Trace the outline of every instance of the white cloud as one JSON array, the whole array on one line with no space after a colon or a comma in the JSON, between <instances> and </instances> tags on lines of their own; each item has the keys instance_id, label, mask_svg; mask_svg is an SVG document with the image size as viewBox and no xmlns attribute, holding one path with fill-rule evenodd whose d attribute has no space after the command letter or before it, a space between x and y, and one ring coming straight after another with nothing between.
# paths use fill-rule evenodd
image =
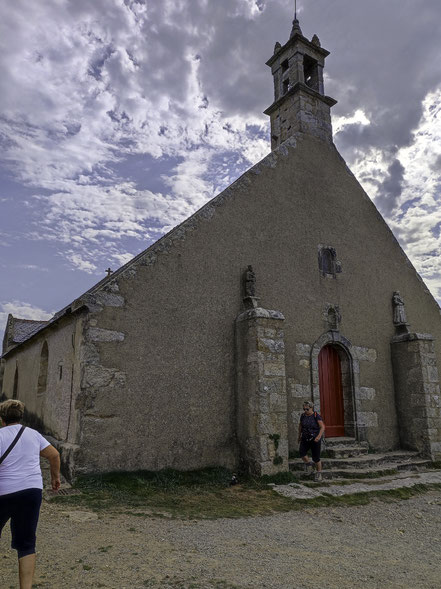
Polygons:
<instances>
[{"instance_id":1,"label":"white cloud","mask_svg":"<svg viewBox=\"0 0 441 589\"><path fill-rule=\"evenodd\" d=\"M211 37L201 37L199 25L200 15L182 3L163 2L163 11L133 2L101 3L59 3L54 0L43 6L28 6L29 19L21 19L24 3L19 2L9 16L9 24L17 33L0 66L15 93L0 97L0 107L7 116L0 121L0 131L8 140L3 156L17 177L26 184L53 192L50 196L39 193L37 200L44 213L45 234L33 231L27 236L69 243L77 252L69 250L64 254L74 267L92 273L96 267L92 260L105 239L115 243L123 237L146 238L148 226L155 220L166 229L182 221L234 178L207 180L212 168L212 159L224 151L234 151L243 161L242 168L261 158L268 150L268 142L255 140L247 125L262 126L261 116L227 117L202 93L200 72L201 60L195 54L211 44ZM111 164L123 161L128 154L145 154L157 158L167 155L181 160L164 180L168 194L139 189L134 182L115 175ZM253 19L256 14L255 3L230 0L224 4L224 10L237 18ZM193 26L180 28L182 13ZM201 3L206 19L211 8L205 3Z\"/></svg>"},{"instance_id":2,"label":"white cloud","mask_svg":"<svg viewBox=\"0 0 441 589\"><path fill-rule=\"evenodd\" d=\"M52 241L71 267L93 274L116 262L127 261L131 247L135 251L147 246L162 232L182 221L269 151L268 124L262 111L272 100L271 71L262 64L270 57L275 40L287 41L293 8L291 0L163 0L159 3L130 0L48 0L44 3L16 0L3 11L0 27L5 49L0 53L0 74L4 91L0 96L2 157L16 180L36 190L27 208L33 211L36 228L26 228L26 237ZM324 46L333 51L327 63L326 91L339 100L334 117L335 139L345 158L393 227L400 240L424 276L436 281L432 251L439 252L438 218L439 136L433 105L440 105L440 48L435 30L440 17L440 0L429 0L415 13L400 1L357 3L346 0L331 5L325 0L317 0L302 7L301 17L304 34L318 32ZM133 155L155 158L141 186L125 169L126 159ZM417 36L420 42L409 52L408 40Z\"/></svg>"}]
</instances>

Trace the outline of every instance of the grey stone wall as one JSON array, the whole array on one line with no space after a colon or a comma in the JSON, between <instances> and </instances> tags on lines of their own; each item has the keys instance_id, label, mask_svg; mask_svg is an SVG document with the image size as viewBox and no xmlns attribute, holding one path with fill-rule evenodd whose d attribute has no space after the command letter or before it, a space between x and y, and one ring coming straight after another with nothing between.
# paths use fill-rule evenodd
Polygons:
<instances>
[{"instance_id":1,"label":"grey stone wall","mask_svg":"<svg viewBox=\"0 0 441 589\"><path fill-rule=\"evenodd\" d=\"M391 343L394 374L396 403L399 422L400 441L403 447L419 451L435 460L441 459L441 397L436 355L433 337L427 334L408 333L403 335L394 337Z\"/></svg>"},{"instance_id":2,"label":"grey stone wall","mask_svg":"<svg viewBox=\"0 0 441 589\"><path fill-rule=\"evenodd\" d=\"M305 133L321 139L328 142L332 143L332 127L330 110L330 106L324 102L324 97L313 91L305 86L304 86L288 97L276 108L271 113L272 145L273 149L285 141L292 135L296 133Z\"/></svg>"},{"instance_id":3,"label":"grey stone wall","mask_svg":"<svg viewBox=\"0 0 441 589\"><path fill-rule=\"evenodd\" d=\"M237 371L237 432L241 459L249 471L257 475L270 474L288 470L287 398L285 372L285 350L283 326L284 317L281 313L260 308L255 308L244 312L237 317L236 324Z\"/></svg>"},{"instance_id":4,"label":"grey stone wall","mask_svg":"<svg viewBox=\"0 0 441 589\"><path fill-rule=\"evenodd\" d=\"M234 468L238 463L236 396L235 320L242 306L241 283L244 269L251 263L258 278L258 292L265 305L284 313L285 370L288 381L289 427L293 450L297 445L292 432L297 404L311 380L311 358L297 354L300 345L312 346L330 329L323 312L330 302L341 311L340 333L350 342L359 368L358 413L370 445L379 451L400 446L395 400L390 343L393 333L391 294L399 289L406 302L407 319L420 331L434 333L434 355L441 358L441 320L438 306L373 205L333 146L312 137L296 136L277 149L206 206L147 251L100 283L89 295L89 313L76 323L75 332L81 340L73 356L69 323L52 326L56 354L50 373L56 375L58 361L62 356L79 367L67 443L78 444L77 465L81 471L126 470L172 468L189 469L218 464ZM66 412L71 393L67 380L57 400L57 382L51 381L51 402L38 408L34 390L41 341L36 338L6 357L3 390L12 390L16 361L28 375L29 401L62 440L66 437ZM318 266L317 247L324 243L335 248L342 270L335 278L323 277Z\"/></svg>"},{"instance_id":5,"label":"grey stone wall","mask_svg":"<svg viewBox=\"0 0 441 589\"><path fill-rule=\"evenodd\" d=\"M330 302L340 307L342 334L355 345L359 374L359 411L369 444L380 451L400 446L396 415L390 343L394 333L390 295L399 288L405 298L409 320L422 331L434 331L436 354L440 355L441 325L439 308L402 251L386 224L333 147L313 138L297 137L272 153L202 210L114 275L98 290L111 289L118 295L119 306L102 305L90 315L96 323L92 327L124 334L118 341L95 341L88 361L125 375L125 382L109 391L86 387L83 392L96 405L107 403L114 417L99 422L88 416L82 429L83 468L106 469L196 468L213 464L236 467L238 459L235 384L236 367L234 321L241 307L242 272L251 262L258 278L258 292L268 307L281 310L284 314L285 362L288 385L290 448L296 449L296 405L302 398L292 397L293 384L304 386L310 384L310 358L297 356L297 344L313 345L329 328L322 312ZM317 248L322 243L335 247L343 270L334 278L323 277L318 268Z\"/></svg>"},{"instance_id":6,"label":"grey stone wall","mask_svg":"<svg viewBox=\"0 0 441 589\"><path fill-rule=\"evenodd\" d=\"M82 329L81 325L82 319L80 315L62 320L55 326L34 337L30 342L23 345L17 350L12 350L4 359L4 374L2 392L7 398L12 398L15 373L18 370L18 399L24 402L28 411L38 419L43 421L45 426L45 432L62 442L77 443L77 423L78 415L75 409L75 404L79 389L80 370L79 365L79 352ZM38 380L40 369L41 349L46 340L48 347L48 375L46 388L44 392L38 393Z\"/></svg>"}]
</instances>

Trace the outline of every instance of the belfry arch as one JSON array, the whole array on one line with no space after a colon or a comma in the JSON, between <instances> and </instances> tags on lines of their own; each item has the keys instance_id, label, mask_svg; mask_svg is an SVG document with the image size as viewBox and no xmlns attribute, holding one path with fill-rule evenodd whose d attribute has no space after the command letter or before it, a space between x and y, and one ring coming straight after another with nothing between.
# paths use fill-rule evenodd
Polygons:
<instances>
[{"instance_id":1,"label":"belfry arch","mask_svg":"<svg viewBox=\"0 0 441 589\"><path fill-rule=\"evenodd\" d=\"M351 342L337 331L331 330L322 335L314 344L311 349L311 357L310 361L311 371L312 395L315 407L322 414L326 424L327 416L333 418L333 413L329 411L329 407L323 406L323 395L327 395L323 388L323 364L327 361L334 362L339 371L334 373L332 378L340 378L341 392L336 387L334 394L341 394L341 407L342 427L333 427L339 425L329 423L331 433L328 437L339 437L344 436L358 438L356 397L358 398L357 391L359 387L359 370L358 361L354 358L351 350L352 346ZM337 399L334 404L338 411L339 400Z\"/></svg>"}]
</instances>

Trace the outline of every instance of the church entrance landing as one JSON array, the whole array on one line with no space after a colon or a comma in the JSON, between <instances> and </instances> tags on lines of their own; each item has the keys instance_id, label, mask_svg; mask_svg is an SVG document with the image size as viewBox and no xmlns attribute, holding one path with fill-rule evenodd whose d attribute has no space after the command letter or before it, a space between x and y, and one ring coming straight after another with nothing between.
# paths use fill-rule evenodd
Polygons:
<instances>
[{"instance_id":1,"label":"church entrance landing","mask_svg":"<svg viewBox=\"0 0 441 589\"><path fill-rule=\"evenodd\" d=\"M326 345L321 350L318 359L319 373L320 406L322 416L326 425L326 437L341 437L345 436L344 403L342 377L342 368L339 354L335 347L331 345Z\"/></svg>"}]
</instances>

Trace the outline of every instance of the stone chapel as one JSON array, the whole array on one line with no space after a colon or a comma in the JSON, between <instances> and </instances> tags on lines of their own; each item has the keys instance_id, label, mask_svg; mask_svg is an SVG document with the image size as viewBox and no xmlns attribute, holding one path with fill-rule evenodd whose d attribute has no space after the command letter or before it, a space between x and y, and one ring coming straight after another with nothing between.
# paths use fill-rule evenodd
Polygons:
<instances>
[{"instance_id":1,"label":"stone chapel","mask_svg":"<svg viewBox=\"0 0 441 589\"><path fill-rule=\"evenodd\" d=\"M327 52L316 37L306 39L296 18L288 42L277 43L268 62L274 81L274 102L265 112L271 119L271 153L196 213L45 322L28 321L8 316L1 363L2 398L19 398L25 402L30 415L61 450L66 473L71 477L82 473L124 470L195 469L209 466L244 467L259 475L288 469L288 455L297 449L297 428L303 401L312 399L325 420L328 438L348 437L368 443L373 450L411 449L433 459L441 459L441 399L437 365L441 357L441 310L388 227L333 145L330 109L337 102L324 93L323 74Z\"/></svg>"}]
</instances>

